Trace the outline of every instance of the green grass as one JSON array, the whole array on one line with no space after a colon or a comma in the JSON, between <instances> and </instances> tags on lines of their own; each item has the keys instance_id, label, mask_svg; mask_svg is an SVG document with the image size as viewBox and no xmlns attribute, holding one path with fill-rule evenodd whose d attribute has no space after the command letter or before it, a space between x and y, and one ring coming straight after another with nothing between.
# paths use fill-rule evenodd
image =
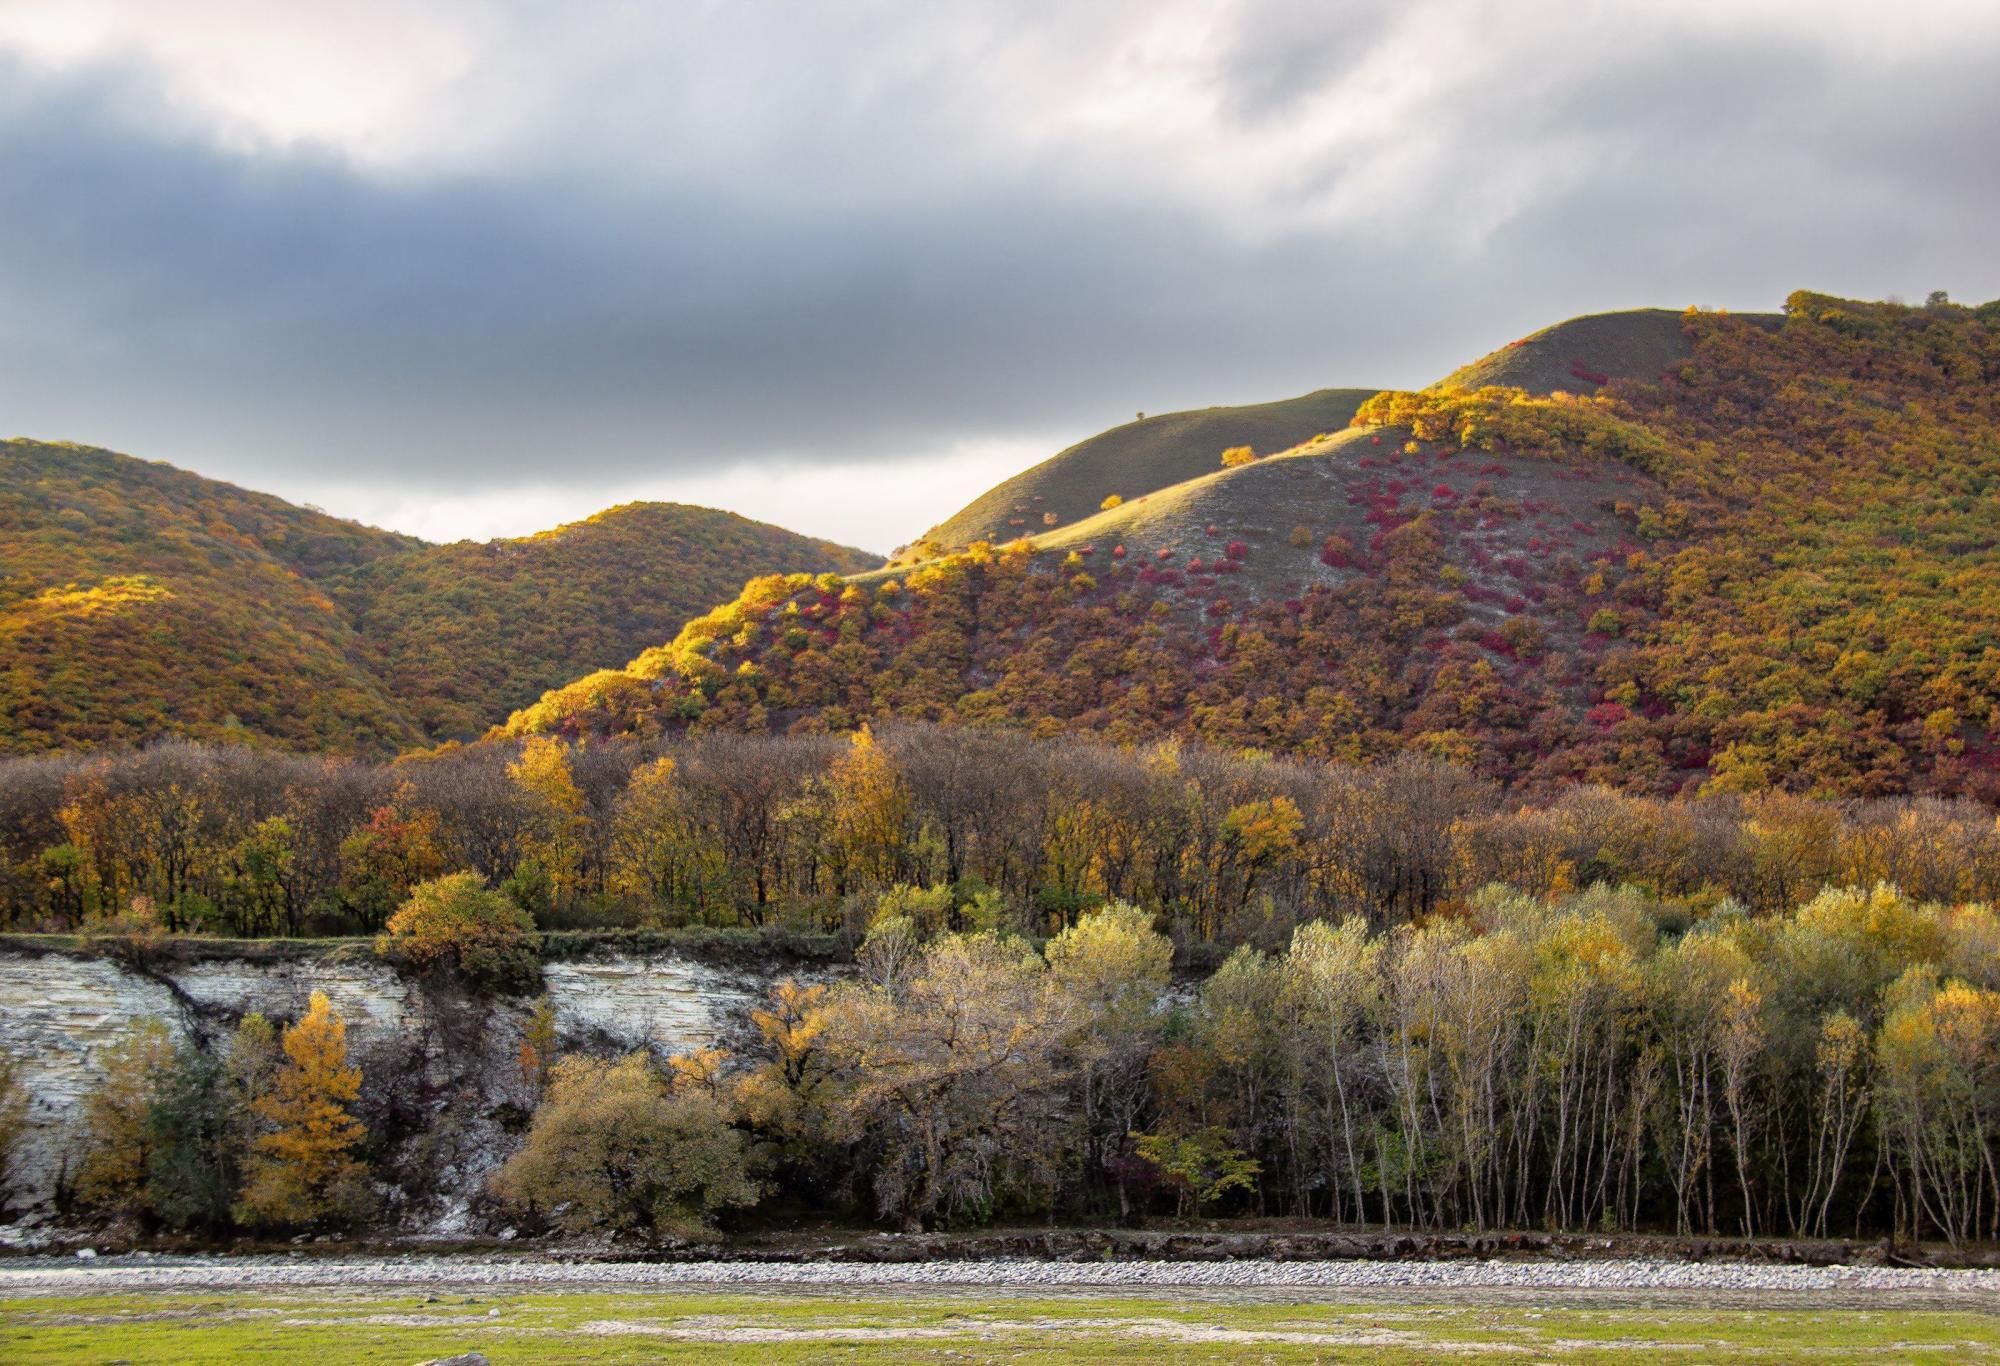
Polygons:
<instances>
[{"instance_id":1,"label":"green grass","mask_svg":"<svg viewBox=\"0 0 2000 1366\"><path fill-rule=\"evenodd\" d=\"M0 1357L17 1362L281 1360L407 1362L477 1349L496 1362L627 1362L696 1355L706 1360L756 1362L995 1360L1020 1361L1431 1361L1441 1357L1498 1355L1530 1361L1623 1361L1656 1354L1679 1360L1959 1362L2000 1358L2000 1320L1976 1311L1925 1308L1753 1309L1462 1303L1376 1297L1313 1302L1248 1291L1221 1299L916 1292L889 1299L881 1292L707 1293L692 1290L427 1296L420 1292L141 1293L0 1300Z\"/></svg>"}]
</instances>

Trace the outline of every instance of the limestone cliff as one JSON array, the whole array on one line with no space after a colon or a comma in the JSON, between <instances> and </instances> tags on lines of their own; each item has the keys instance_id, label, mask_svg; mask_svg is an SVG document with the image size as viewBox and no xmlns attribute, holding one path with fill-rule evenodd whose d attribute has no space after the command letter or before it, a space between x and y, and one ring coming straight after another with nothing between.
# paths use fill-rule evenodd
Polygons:
<instances>
[{"instance_id":1,"label":"limestone cliff","mask_svg":"<svg viewBox=\"0 0 2000 1366\"><path fill-rule=\"evenodd\" d=\"M83 1100L98 1080L96 1056L141 1018L159 1017L184 1038L221 1050L239 1020L254 1011L280 1023L301 1015L313 991L323 991L348 1024L350 1051L365 1073L363 1106L390 1117L402 1140L386 1166L427 1163L434 1196L411 1201L388 1191L390 1209L404 1226L448 1233L465 1230L485 1177L517 1142L507 1124L526 1100L517 1060L528 1000L476 1000L409 980L362 945L311 946L294 954L218 955L214 950L143 957L69 948L45 950L18 942L0 945L0 1050L20 1063L31 1099L28 1134L16 1154L12 1209L46 1209L78 1160L77 1129ZM590 957L545 964L543 979L565 1048L609 1052L646 1048L665 1053L741 1038L749 1005L766 993L771 977L665 953Z\"/></svg>"}]
</instances>

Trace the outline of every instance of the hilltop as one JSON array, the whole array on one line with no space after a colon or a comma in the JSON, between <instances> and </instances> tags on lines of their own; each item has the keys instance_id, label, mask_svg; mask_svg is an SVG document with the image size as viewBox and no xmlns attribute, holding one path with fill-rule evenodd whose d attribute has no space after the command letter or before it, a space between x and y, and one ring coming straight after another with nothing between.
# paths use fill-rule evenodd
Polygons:
<instances>
[{"instance_id":1,"label":"hilltop","mask_svg":"<svg viewBox=\"0 0 2000 1366\"><path fill-rule=\"evenodd\" d=\"M1360 405L1378 391L1371 389L1323 389L1297 398L1247 406L1219 407L1142 417L1074 444L1046 461L1002 482L926 533L896 558L897 565L913 563L982 541L997 542L1072 524L1096 514L1106 499L1114 496L1129 501L1216 470L1223 450L1244 445L1261 454L1291 448L1316 435L1345 428Z\"/></svg>"},{"instance_id":2,"label":"hilltop","mask_svg":"<svg viewBox=\"0 0 2000 1366\"><path fill-rule=\"evenodd\" d=\"M471 737L579 669L618 662L666 634L740 583L745 568L857 570L875 557L718 511L667 504L632 504L554 531L517 540L433 546L150 461L74 444L0 441L0 753L128 745L169 734L341 753L389 753L438 739Z\"/></svg>"},{"instance_id":3,"label":"hilltop","mask_svg":"<svg viewBox=\"0 0 2000 1366\"><path fill-rule=\"evenodd\" d=\"M1418 393L1383 393L1358 406L1351 426L1233 469L1216 468L1039 534L860 576L763 578L662 646L548 696L510 721L508 733L714 728L839 729L890 714L1132 738L1179 735L1279 751L1362 760L1412 748L1449 756L1519 785L1587 778L1642 790L1789 788L1834 793L1999 791L2000 648L1994 496L2000 469L2000 304L1911 308L1798 293L1780 317L1650 311L1585 318L1530 336Z\"/></svg>"}]
</instances>

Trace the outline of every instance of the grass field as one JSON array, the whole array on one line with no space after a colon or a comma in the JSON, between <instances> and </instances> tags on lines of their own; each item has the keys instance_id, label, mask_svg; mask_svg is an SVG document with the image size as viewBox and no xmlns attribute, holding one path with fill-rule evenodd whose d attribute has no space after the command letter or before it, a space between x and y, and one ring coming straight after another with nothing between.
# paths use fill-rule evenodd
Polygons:
<instances>
[{"instance_id":1,"label":"grass field","mask_svg":"<svg viewBox=\"0 0 2000 1366\"><path fill-rule=\"evenodd\" d=\"M1656 1356L1680 1361L1957 1362L2000 1359L2000 1317L1959 1308L1708 1307L1692 1301L1610 1304L1466 1303L1419 1297L1347 1297L1334 1301L1233 1294L1225 1298L915 1292L548 1292L480 1294L314 1290L29 1297L0 1301L0 1358L13 1362L416 1361L478 1350L495 1362L622 1362L687 1358L764 1363L912 1361L1421 1361L1498 1355L1528 1361L1609 1362Z\"/></svg>"}]
</instances>

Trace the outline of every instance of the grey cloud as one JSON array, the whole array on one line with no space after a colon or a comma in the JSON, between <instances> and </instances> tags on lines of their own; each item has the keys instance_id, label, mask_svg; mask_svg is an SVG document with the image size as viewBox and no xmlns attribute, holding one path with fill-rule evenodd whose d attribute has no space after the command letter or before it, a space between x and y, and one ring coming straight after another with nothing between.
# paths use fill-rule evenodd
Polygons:
<instances>
[{"instance_id":1,"label":"grey cloud","mask_svg":"<svg viewBox=\"0 0 2000 1366\"><path fill-rule=\"evenodd\" d=\"M684 177L605 174L609 148L434 174L372 175L312 151L231 152L173 126L146 70L119 66L61 79L0 66L0 428L111 444L279 490L324 469L420 491L524 484L550 475L601 486L607 503L642 476L783 459L882 460L1026 433L1075 437L1133 411L1279 396L1326 384L1420 384L1509 337L1576 311L1642 304L1771 307L1792 287L2000 294L2000 266L1982 235L2000 206L1993 26L1915 68L1859 66L1810 43L1726 47L1695 39L1585 55L1458 93L1430 115L1426 143L1455 150L1361 220L1329 226L1306 215L1244 230L1240 205L1041 176L1034 165L955 158L950 133L926 127L926 78L868 120L902 125L895 201L841 192L837 176L776 196L755 163ZM1252 124L1288 118L1290 89L1342 81L1386 30L1374 9L1331 29L1286 8L1247 10L1216 63L1230 117ZM1464 231L1475 192L1515 173L1539 188L1510 218Z\"/></svg>"}]
</instances>

